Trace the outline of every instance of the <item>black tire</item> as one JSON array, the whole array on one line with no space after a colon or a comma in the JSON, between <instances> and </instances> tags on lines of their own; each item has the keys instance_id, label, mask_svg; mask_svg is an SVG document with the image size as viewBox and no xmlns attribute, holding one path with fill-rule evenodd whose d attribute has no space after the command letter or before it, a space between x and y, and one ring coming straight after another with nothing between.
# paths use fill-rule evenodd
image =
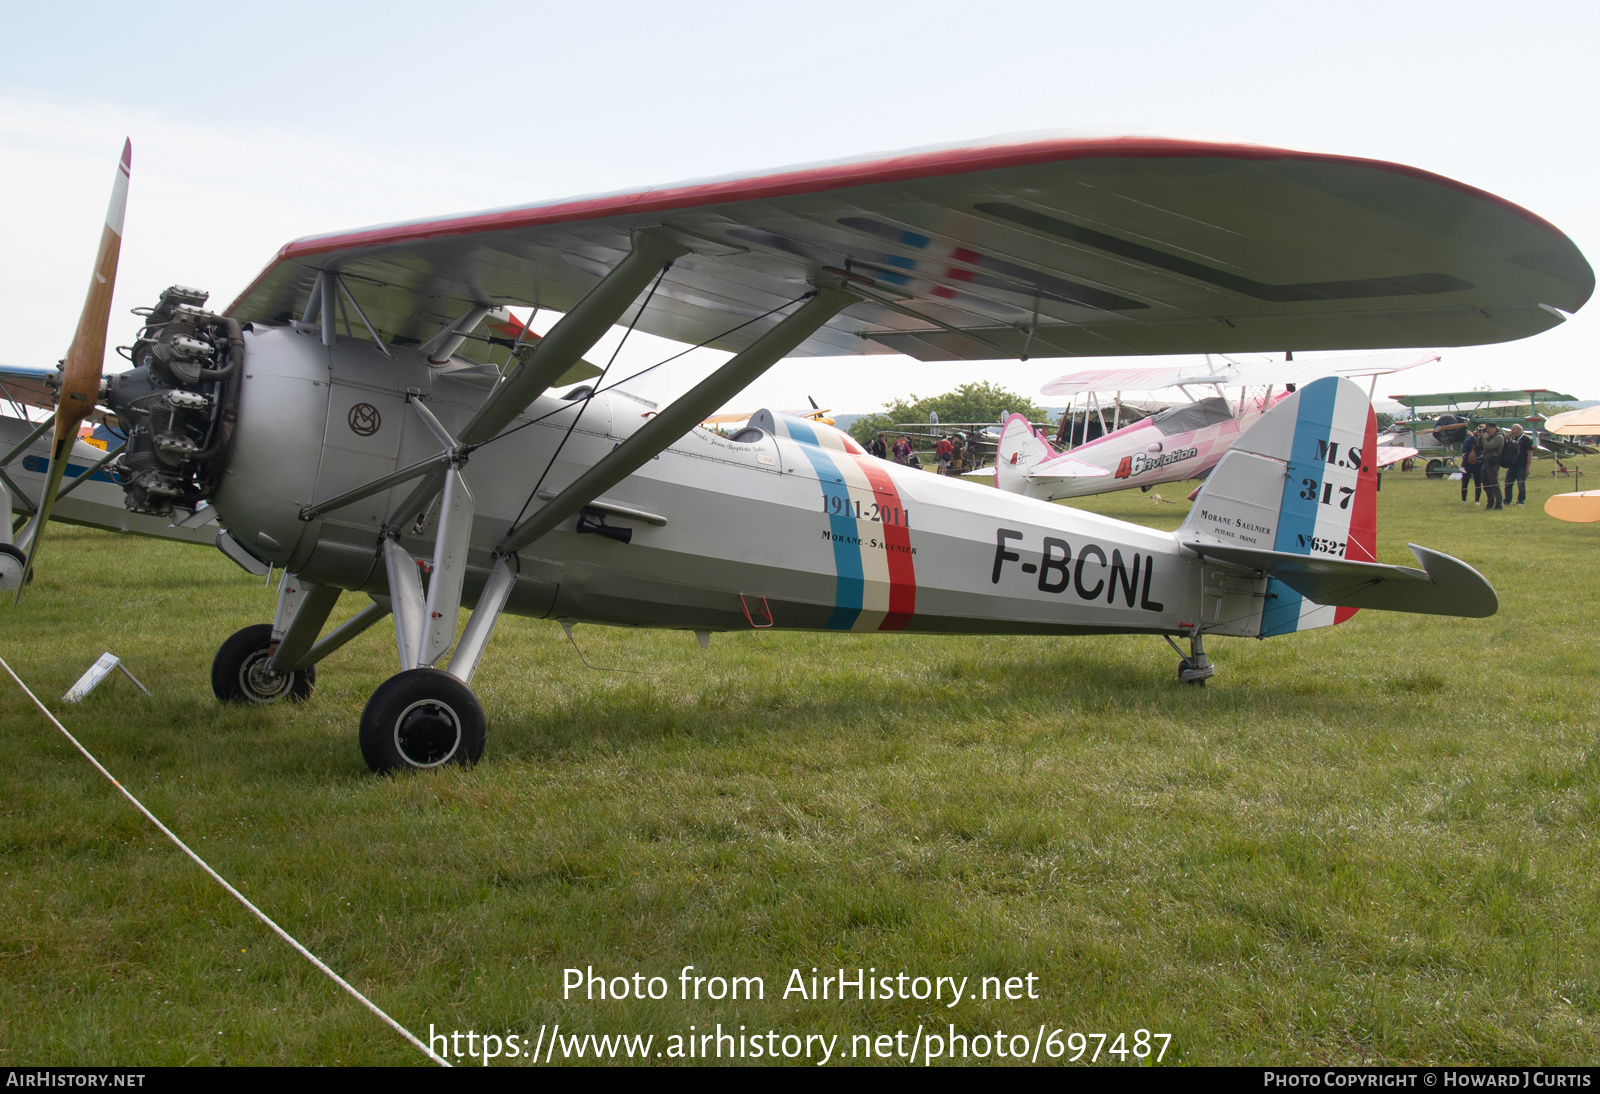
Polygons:
<instances>
[{"instance_id":1,"label":"black tire","mask_svg":"<svg viewBox=\"0 0 1600 1094\"><path fill-rule=\"evenodd\" d=\"M272 629L271 624L258 624L241 629L224 642L215 656L212 668L212 685L215 696L222 702L243 702L267 704L283 701L303 701L311 695L315 682L315 666L281 675L267 673L264 669L269 658Z\"/></svg>"},{"instance_id":2,"label":"black tire","mask_svg":"<svg viewBox=\"0 0 1600 1094\"><path fill-rule=\"evenodd\" d=\"M1448 470L1445 461L1441 459L1430 459L1425 466L1425 474L1427 478L1432 479L1444 478L1448 474Z\"/></svg>"},{"instance_id":3,"label":"black tire","mask_svg":"<svg viewBox=\"0 0 1600 1094\"><path fill-rule=\"evenodd\" d=\"M5 556L0 561L0 589L14 589L23 584L22 575L27 564L26 554L12 544L0 544L0 556ZM27 579L31 580L32 576L30 572ZM5 515L9 520L9 514Z\"/></svg>"},{"instance_id":4,"label":"black tire","mask_svg":"<svg viewBox=\"0 0 1600 1094\"><path fill-rule=\"evenodd\" d=\"M367 703L360 722L360 749L371 770L380 774L398 770L427 770L453 763L470 766L482 756L486 733L486 721L481 704L470 688L450 673L429 667L403 671L380 684Z\"/></svg>"},{"instance_id":5,"label":"black tire","mask_svg":"<svg viewBox=\"0 0 1600 1094\"><path fill-rule=\"evenodd\" d=\"M1206 678L1188 679L1184 677L1184 673L1191 668L1192 664L1189 658L1184 658L1180 660L1178 668L1178 676L1181 684L1185 686L1193 686L1204 687L1206 683Z\"/></svg>"}]
</instances>

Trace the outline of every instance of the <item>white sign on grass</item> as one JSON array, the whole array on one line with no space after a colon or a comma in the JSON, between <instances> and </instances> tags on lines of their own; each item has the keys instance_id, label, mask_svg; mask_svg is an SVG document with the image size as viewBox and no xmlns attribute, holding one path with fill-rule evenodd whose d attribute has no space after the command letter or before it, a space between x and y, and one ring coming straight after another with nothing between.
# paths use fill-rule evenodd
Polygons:
<instances>
[{"instance_id":1,"label":"white sign on grass","mask_svg":"<svg viewBox=\"0 0 1600 1094\"><path fill-rule=\"evenodd\" d=\"M92 666L86 671L63 697L63 701L75 703L83 699L115 669L120 669L147 697L152 693L130 672L117 656L108 651L102 654Z\"/></svg>"}]
</instances>

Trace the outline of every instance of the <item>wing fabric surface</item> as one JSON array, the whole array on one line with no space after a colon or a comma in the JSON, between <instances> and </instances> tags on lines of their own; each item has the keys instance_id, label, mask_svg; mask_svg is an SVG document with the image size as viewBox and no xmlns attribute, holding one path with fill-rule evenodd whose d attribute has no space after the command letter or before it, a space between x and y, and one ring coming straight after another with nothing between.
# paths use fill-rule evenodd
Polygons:
<instances>
[{"instance_id":1,"label":"wing fabric surface","mask_svg":"<svg viewBox=\"0 0 1600 1094\"><path fill-rule=\"evenodd\" d=\"M799 356L902 352L927 361L1480 344L1521 338L1552 327L1589 299L1594 274L1577 248L1553 226L1507 201L1436 175L1392 163L1148 133L1076 132L1018 137L426 220L303 239L287 244L229 311L243 322L284 323L302 313L319 269L336 270L386 342L419 345L475 304L570 309L627 251L630 230L650 226L693 248L673 266L637 326L648 333L736 352L760 337L768 323L732 329L796 297L824 271L846 271L864 296L800 346Z\"/></svg>"},{"instance_id":2,"label":"wing fabric surface","mask_svg":"<svg viewBox=\"0 0 1600 1094\"><path fill-rule=\"evenodd\" d=\"M48 382L59 370L52 368L0 366L0 401L25 406L53 409L58 401L57 388Z\"/></svg>"}]
</instances>

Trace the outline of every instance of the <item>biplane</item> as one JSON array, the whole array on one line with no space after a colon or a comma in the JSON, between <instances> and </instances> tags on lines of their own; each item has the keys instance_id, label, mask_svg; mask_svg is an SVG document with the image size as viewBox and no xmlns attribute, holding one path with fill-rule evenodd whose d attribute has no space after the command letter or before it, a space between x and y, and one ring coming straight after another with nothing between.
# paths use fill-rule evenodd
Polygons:
<instances>
[{"instance_id":1,"label":"biplane","mask_svg":"<svg viewBox=\"0 0 1600 1094\"><path fill-rule=\"evenodd\" d=\"M1378 378L1440 359L1436 353L1402 354L1241 364L1228 360L1203 366L1088 370L1064 376L1043 386L1043 395L1067 395L1071 401L1057 437L1081 438L1062 452L1021 416L1013 415L1004 423L994 470L994 483L999 489L1051 501L1138 487L1145 490L1169 482L1206 477L1243 430L1302 383L1326 376L1368 381L1373 386ZM1170 388L1181 392L1184 399L1123 426L1124 393L1131 390L1150 395ZM1411 449L1387 450L1382 446L1370 454L1379 468L1416 453ZM1081 419L1073 412L1081 405Z\"/></svg>"},{"instance_id":2,"label":"biplane","mask_svg":"<svg viewBox=\"0 0 1600 1094\"><path fill-rule=\"evenodd\" d=\"M1580 523L1600 522L1600 491L1581 491L1556 495L1547 500L1545 510L1548 514L1565 521ZM1594 437L1600 434L1600 408L1586 407L1558 414L1548 419L1545 424L1548 433L1564 439L1568 437Z\"/></svg>"},{"instance_id":3,"label":"biplane","mask_svg":"<svg viewBox=\"0 0 1600 1094\"><path fill-rule=\"evenodd\" d=\"M983 141L339 232L287 243L230 305L211 311L206 293L174 286L141 313L128 372L101 375L132 158L124 149L81 322L62 366L43 498L17 538L28 557L0 583L48 562L46 529L81 420L104 406L128 438L114 465L129 510L169 518L214 507L227 553L284 568L276 615L222 641L211 670L219 700L262 703L311 697L318 664L367 629L391 619L400 670L372 691L356 737L374 771L421 770L480 758L487 724L471 683L502 614L711 634L766 626L829 631L1038 635L1143 634L1173 644L1184 683L1212 676L1205 637L1269 637L1338 623L1363 608L1482 618L1497 610L1494 588L1466 563L1414 545L1415 568L1377 562L1372 404L1357 384L1334 376L1305 385L1260 416L1213 469L1204 498L1177 532L1165 533L872 460L841 430L765 411L728 439L698 426L781 358L843 354L971 361L974 373L999 374L1008 358L1352 349L1501 342L1547 331L1587 302L1595 281L1586 259L1559 230L1509 201L1414 167L1352 157L1162 135L1089 131ZM733 355L669 405L643 402L607 370L591 377L580 360L615 324ZM496 307L560 312L542 339L482 332ZM334 603L352 593L367 606L324 634Z\"/></svg>"},{"instance_id":4,"label":"biplane","mask_svg":"<svg viewBox=\"0 0 1600 1094\"><path fill-rule=\"evenodd\" d=\"M1508 389L1388 396L1411 412L1404 418L1396 418L1379 442L1414 447L1425 461L1425 474L1431 478L1442 478L1455 471L1463 439L1478 426L1492 422L1504 430L1517 423L1535 437L1535 458L1556 458L1598 453L1600 449L1552 435L1536 404L1574 402L1577 398L1544 388ZM1521 414L1521 405L1527 405L1527 414Z\"/></svg>"}]
</instances>

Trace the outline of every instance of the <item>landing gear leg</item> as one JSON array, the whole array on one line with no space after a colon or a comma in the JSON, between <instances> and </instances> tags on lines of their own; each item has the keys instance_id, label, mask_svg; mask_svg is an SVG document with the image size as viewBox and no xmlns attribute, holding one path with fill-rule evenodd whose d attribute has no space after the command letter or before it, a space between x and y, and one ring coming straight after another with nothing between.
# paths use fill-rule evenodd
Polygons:
<instances>
[{"instance_id":1,"label":"landing gear leg","mask_svg":"<svg viewBox=\"0 0 1600 1094\"><path fill-rule=\"evenodd\" d=\"M1216 669L1204 653L1202 632L1197 628L1190 633L1190 653L1185 657L1180 647L1168 636L1164 636L1169 645L1180 655L1178 674L1180 682L1187 685L1204 686L1206 680L1215 675Z\"/></svg>"},{"instance_id":2,"label":"landing gear leg","mask_svg":"<svg viewBox=\"0 0 1600 1094\"><path fill-rule=\"evenodd\" d=\"M481 704L468 684L516 579L505 559L497 559L473 614L457 644L455 636L474 503L459 470L452 468L446 476L432 570L425 594L415 559L393 538L383 543L402 671L381 684L364 708L360 726L362 755L375 773L427 770L449 764L473 764L483 755L487 722ZM457 648L448 672L435 667L454 644Z\"/></svg>"}]
</instances>

